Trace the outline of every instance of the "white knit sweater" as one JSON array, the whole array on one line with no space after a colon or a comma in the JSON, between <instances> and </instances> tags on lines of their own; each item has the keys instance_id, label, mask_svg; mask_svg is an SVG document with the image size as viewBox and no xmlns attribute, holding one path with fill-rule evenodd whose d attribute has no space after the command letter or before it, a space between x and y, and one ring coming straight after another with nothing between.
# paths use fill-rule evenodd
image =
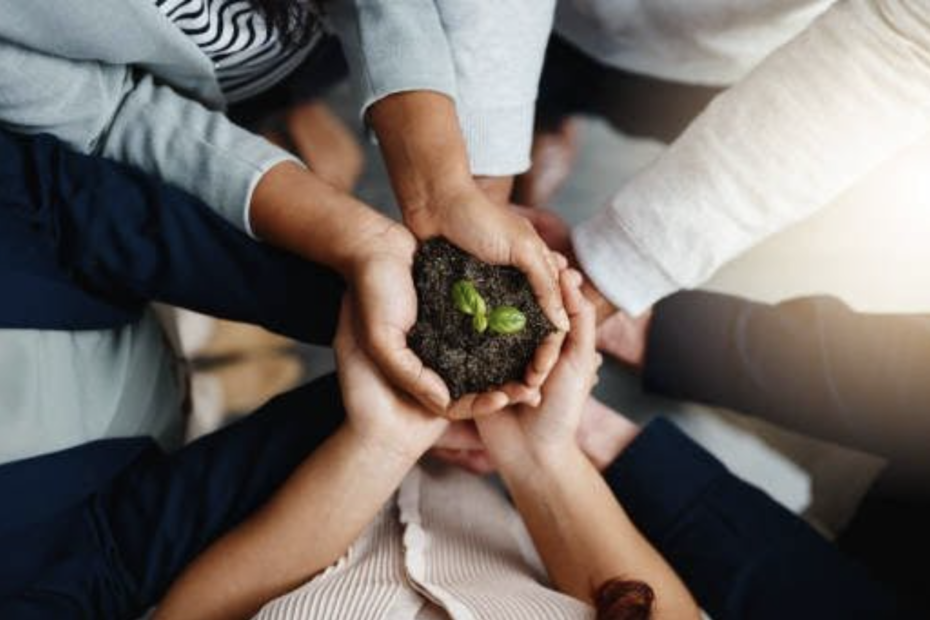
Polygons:
<instances>
[{"instance_id":1,"label":"white knit sweater","mask_svg":"<svg viewBox=\"0 0 930 620\"><path fill-rule=\"evenodd\" d=\"M747 77L718 98L658 160L620 189L603 212L576 228L572 236L579 261L601 291L618 306L636 315L670 292L700 285L719 267L759 241L825 206L867 173L930 131L930 0L847 0L836 3L807 29L761 63ZM724 12L716 29L713 17L697 9L706 3L689 0L667 0L653 4L680 5L682 18L692 15L692 50L720 50L730 34L740 32L738 39L749 42L752 28L737 28L725 17L753 17L745 10ZM777 17L777 6L802 12L801 0L757 0L758 24ZM700 79L699 58L690 69L695 81L714 83L740 65L706 61L707 79ZM650 69L665 77L677 77L672 67L662 72L658 55L641 54L640 60L650 58ZM607 0L572 0L578 4L607 6ZM644 0L610 3L617 6L648 5ZM725 1L706 2L723 11ZM657 46L664 33L653 31ZM621 49L602 43L599 50ZM676 32L689 31L684 23ZM811 0L810 8L824 3Z\"/></svg>"}]
</instances>

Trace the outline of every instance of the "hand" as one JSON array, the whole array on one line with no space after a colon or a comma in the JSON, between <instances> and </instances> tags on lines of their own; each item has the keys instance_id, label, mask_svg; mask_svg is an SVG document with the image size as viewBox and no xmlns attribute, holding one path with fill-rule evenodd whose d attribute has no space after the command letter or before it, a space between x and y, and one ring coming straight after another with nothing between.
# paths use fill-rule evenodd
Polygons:
<instances>
[{"instance_id":1,"label":"hand","mask_svg":"<svg viewBox=\"0 0 930 620\"><path fill-rule=\"evenodd\" d=\"M541 459L564 450L578 451L576 437L585 402L596 380L600 357L595 350L595 320L593 307L583 296L580 290L582 278L578 271L568 270L563 272L561 279L562 293L571 322L571 329L563 347L562 355L542 389L542 401L537 409L521 404L497 415L476 420L479 432L493 461L502 470L510 466Z\"/></svg>"},{"instance_id":2,"label":"hand","mask_svg":"<svg viewBox=\"0 0 930 620\"><path fill-rule=\"evenodd\" d=\"M429 451L429 456L479 475L485 475L493 472L495 468L473 421L452 422L444 433Z\"/></svg>"},{"instance_id":3,"label":"hand","mask_svg":"<svg viewBox=\"0 0 930 620\"><path fill-rule=\"evenodd\" d=\"M407 212L407 222L413 232L421 239L442 236L464 250L491 264L514 265L526 274L541 306L547 315L560 330L566 330L568 325L557 284L559 270L565 266L565 261L549 251L527 221L500 205L495 204L476 186L472 185L467 189L453 193L427 207ZM451 419L464 419L492 413L510 404L536 401L538 390L556 362L564 333L558 332L546 338L537 350L524 378L524 384L511 383L489 393L477 395L466 395L449 410Z\"/></svg>"},{"instance_id":4,"label":"hand","mask_svg":"<svg viewBox=\"0 0 930 620\"><path fill-rule=\"evenodd\" d=\"M378 138L394 191L408 227L421 241L439 235L488 263L515 266L526 274L543 310L558 328L567 330L568 326L558 289L558 263L527 222L498 205L481 190L483 186L500 200L509 185L510 179L473 180L454 100L442 94L430 91L409 91L382 98L368 110L368 119ZM470 395L448 412L451 418L464 418L492 412L512 402L530 399L553 365L560 346L559 336L555 335L540 347L526 377L526 385L513 384L485 395Z\"/></svg>"},{"instance_id":5,"label":"hand","mask_svg":"<svg viewBox=\"0 0 930 620\"><path fill-rule=\"evenodd\" d=\"M570 227L555 211L539 208L530 208L514 205L510 208L530 221L540 236L552 250L566 256L571 266L583 271L577 260L572 243ZM597 288L590 280L586 278L582 288L586 298L595 306L598 324L601 324L618 310Z\"/></svg>"},{"instance_id":6,"label":"hand","mask_svg":"<svg viewBox=\"0 0 930 620\"><path fill-rule=\"evenodd\" d=\"M574 255L572 244L570 227L559 214L554 211L539 207L529 207L518 205L511 205L511 210L529 221L539 235L551 250L558 252L567 257L573 266L577 265Z\"/></svg>"},{"instance_id":7,"label":"hand","mask_svg":"<svg viewBox=\"0 0 930 620\"><path fill-rule=\"evenodd\" d=\"M638 317L631 317L622 311L617 311L600 324L597 331L597 349L613 357L623 364L638 372L642 370L647 349L649 327L651 320L652 313L650 309Z\"/></svg>"},{"instance_id":8,"label":"hand","mask_svg":"<svg viewBox=\"0 0 930 620\"><path fill-rule=\"evenodd\" d=\"M336 339L334 343L340 386L347 415L349 428L368 445L374 445L408 459L418 459L442 434L450 424L442 418L436 416L406 394L393 387L382 374L355 337L359 322L354 310L355 302L348 297L343 300Z\"/></svg>"},{"instance_id":9,"label":"hand","mask_svg":"<svg viewBox=\"0 0 930 620\"><path fill-rule=\"evenodd\" d=\"M521 204L536 207L543 206L549 203L562 187L570 175L577 159L579 148L579 123L569 117L560 120L557 126L536 131L534 136L531 155L532 165L530 169L518 177L515 184L515 196Z\"/></svg>"},{"instance_id":10,"label":"hand","mask_svg":"<svg viewBox=\"0 0 930 620\"><path fill-rule=\"evenodd\" d=\"M592 396L587 399L577 433L578 444L582 451L597 469L602 471L613 462L636 437L640 430L639 426L618 412L610 408Z\"/></svg>"},{"instance_id":11,"label":"hand","mask_svg":"<svg viewBox=\"0 0 930 620\"><path fill-rule=\"evenodd\" d=\"M379 223L359 232L359 236L349 265L342 271L347 280L358 320L359 339L369 356L391 383L410 394L435 413L444 413L450 402L449 392L441 378L433 371L427 368L407 344L407 333L415 323L417 310L416 294L411 272L416 240L403 226L383 217Z\"/></svg>"}]
</instances>

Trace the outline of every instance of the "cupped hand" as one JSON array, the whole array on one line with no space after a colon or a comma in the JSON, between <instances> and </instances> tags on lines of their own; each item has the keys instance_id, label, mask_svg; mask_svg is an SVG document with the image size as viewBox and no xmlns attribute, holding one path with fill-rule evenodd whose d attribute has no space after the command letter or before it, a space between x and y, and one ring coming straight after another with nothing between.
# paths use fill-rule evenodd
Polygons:
<instances>
[{"instance_id":1,"label":"cupped hand","mask_svg":"<svg viewBox=\"0 0 930 620\"><path fill-rule=\"evenodd\" d=\"M558 252L567 257L574 263L571 230L567 222L556 212L542 207L529 207L518 205L511 205L511 210L529 221L540 237L552 251Z\"/></svg>"},{"instance_id":2,"label":"cupped hand","mask_svg":"<svg viewBox=\"0 0 930 620\"><path fill-rule=\"evenodd\" d=\"M491 457L497 466L503 468L514 459L524 459L528 456L541 458L549 452L577 448L577 435L585 403L596 380L601 360L595 349L595 315L593 306L586 300L580 290L582 276L574 270L565 270L561 277L561 289L571 323L571 329L564 343L561 355L551 374L542 388L542 400L538 407L519 405L505 410L502 414L476 419L478 430Z\"/></svg>"},{"instance_id":3,"label":"cupped hand","mask_svg":"<svg viewBox=\"0 0 930 620\"><path fill-rule=\"evenodd\" d=\"M345 270L355 314L358 320L358 339L383 375L394 385L413 396L421 403L435 413L444 413L450 403L449 392L443 380L423 363L407 344L407 334L417 319L417 299L411 271L416 244L415 238L400 224L384 218L373 230L362 231L350 267Z\"/></svg>"},{"instance_id":4,"label":"cupped hand","mask_svg":"<svg viewBox=\"0 0 930 620\"><path fill-rule=\"evenodd\" d=\"M412 232L421 240L441 236L465 251L490 264L515 266L525 274L543 311L559 331L549 336L537 350L522 383L514 382L484 394L467 395L454 404L446 414L452 419L464 419L492 413L511 403L532 401L537 398L538 390L556 362L564 334L569 326L558 284L559 272L564 263L550 251L528 221L505 207L494 203L475 184L466 184L463 188L451 191L428 206L406 213L406 221Z\"/></svg>"},{"instance_id":5,"label":"cupped hand","mask_svg":"<svg viewBox=\"0 0 930 620\"><path fill-rule=\"evenodd\" d=\"M361 438L406 457L416 459L437 441L449 425L448 421L433 414L410 395L398 389L388 381L360 343L357 332L360 327L360 319L356 314L355 303L350 292L343 301L334 345L340 386L349 426Z\"/></svg>"}]
</instances>

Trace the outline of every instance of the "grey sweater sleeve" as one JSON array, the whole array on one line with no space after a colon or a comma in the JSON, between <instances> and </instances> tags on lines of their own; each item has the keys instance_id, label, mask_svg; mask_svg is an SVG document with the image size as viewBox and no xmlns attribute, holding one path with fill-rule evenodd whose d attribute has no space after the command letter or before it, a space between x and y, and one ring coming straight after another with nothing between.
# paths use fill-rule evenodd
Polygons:
<instances>
[{"instance_id":1,"label":"grey sweater sleeve","mask_svg":"<svg viewBox=\"0 0 930 620\"><path fill-rule=\"evenodd\" d=\"M165 86L157 84L152 77L125 66L74 60L44 54L0 39L0 125L21 133L49 133L61 139L80 152L98 154L139 168L202 199L238 228L249 231L248 208L253 190L264 173L276 164L294 158L262 138L235 126L222 112L211 110Z\"/></svg>"},{"instance_id":2,"label":"grey sweater sleeve","mask_svg":"<svg viewBox=\"0 0 930 620\"><path fill-rule=\"evenodd\" d=\"M496 0L492 2L475 2L471 0L339 0L329 5L332 22L342 41L356 84L361 94L363 116L371 105L394 93L419 90L440 92L454 99L462 132L467 144L472 174L502 176L522 172L528 167L537 84L554 12L554 0Z\"/></svg>"}]
</instances>

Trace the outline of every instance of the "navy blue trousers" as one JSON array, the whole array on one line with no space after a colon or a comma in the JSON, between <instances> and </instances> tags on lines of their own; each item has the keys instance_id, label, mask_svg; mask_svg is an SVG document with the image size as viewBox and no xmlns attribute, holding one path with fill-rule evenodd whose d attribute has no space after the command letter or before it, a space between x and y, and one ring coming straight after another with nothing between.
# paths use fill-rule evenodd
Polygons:
<instances>
[{"instance_id":1,"label":"navy blue trousers","mask_svg":"<svg viewBox=\"0 0 930 620\"><path fill-rule=\"evenodd\" d=\"M0 616L3 620L92 618L103 619L137 618L159 601L176 577L202 550L262 505L296 467L341 424L343 413L336 376L329 376L275 398L255 413L168 456L150 438L104 440L52 454L0 466Z\"/></svg>"}]
</instances>

